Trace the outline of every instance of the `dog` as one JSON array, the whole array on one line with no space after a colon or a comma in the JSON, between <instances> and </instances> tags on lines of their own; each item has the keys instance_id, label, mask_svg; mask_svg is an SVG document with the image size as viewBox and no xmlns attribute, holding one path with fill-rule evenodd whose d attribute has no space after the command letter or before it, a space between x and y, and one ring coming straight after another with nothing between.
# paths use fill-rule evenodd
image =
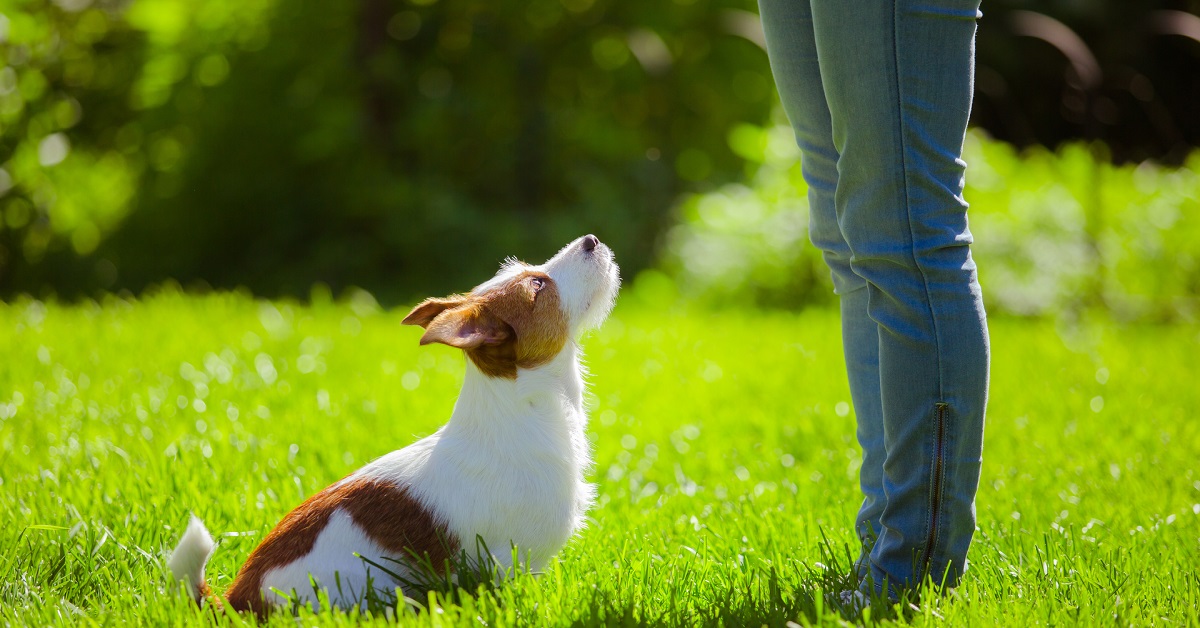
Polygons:
<instances>
[{"instance_id":1,"label":"dog","mask_svg":"<svg viewBox=\"0 0 1200 628\"><path fill-rule=\"evenodd\" d=\"M493 278L464 295L427 299L415 307L402 322L424 328L419 344L440 343L463 350L467 359L463 385L449 421L434 434L377 459L316 494L287 514L253 551L222 598L213 594L205 582L205 566L216 545L201 521L194 515L168 561L169 570L197 602L265 616L272 608L299 603L319 608L318 589L326 591L330 604L347 609L365 603L370 594L394 595L398 587L404 593L424 558L435 568L447 569L451 559L481 541L497 568L508 571L516 560L532 571L540 570L583 525L595 488L583 478L592 461L585 433L584 374L578 340L584 331L598 327L613 307L621 279L612 251L591 234L572 241L543 265L533 266L508 258Z\"/></svg>"}]
</instances>

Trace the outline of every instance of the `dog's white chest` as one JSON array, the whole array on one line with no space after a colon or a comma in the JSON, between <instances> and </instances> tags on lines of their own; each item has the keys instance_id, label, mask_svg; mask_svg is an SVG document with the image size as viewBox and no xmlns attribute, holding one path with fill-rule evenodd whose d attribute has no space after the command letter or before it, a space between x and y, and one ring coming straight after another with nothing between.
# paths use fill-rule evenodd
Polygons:
<instances>
[{"instance_id":1,"label":"dog's white chest","mask_svg":"<svg viewBox=\"0 0 1200 628\"><path fill-rule=\"evenodd\" d=\"M484 549L476 546L480 540L497 563L506 568L513 565L513 545L518 549L517 562L535 570L543 568L580 527L595 490L583 478L590 463L584 428L584 414L577 404L556 404L553 412L530 412L474 418L463 416L470 405L460 403L454 419L439 432L402 450L386 455L359 473L403 485L448 528L471 559Z\"/></svg>"},{"instance_id":2,"label":"dog's white chest","mask_svg":"<svg viewBox=\"0 0 1200 628\"><path fill-rule=\"evenodd\" d=\"M477 541L482 541L491 555L503 566L510 566L513 558L512 545L518 548L518 562L539 570L564 545L580 526L584 512L591 500L592 488L583 481L584 460L528 450L500 451L486 456L459 446L450 439L443 439L442 444L455 452L433 462L428 468L429 473L416 484L429 494L448 496L437 500L434 510L439 510L469 556L475 556Z\"/></svg>"}]
</instances>

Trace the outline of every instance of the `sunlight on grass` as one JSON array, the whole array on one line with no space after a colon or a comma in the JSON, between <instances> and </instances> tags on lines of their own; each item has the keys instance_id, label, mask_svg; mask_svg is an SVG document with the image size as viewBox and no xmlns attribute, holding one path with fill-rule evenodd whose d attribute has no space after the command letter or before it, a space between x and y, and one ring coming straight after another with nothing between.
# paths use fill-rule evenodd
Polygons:
<instances>
[{"instance_id":1,"label":"sunlight on grass","mask_svg":"<svg viewBox=\"0 0 1200 628\"><path fill-rule=\"evenodd\" d=\"M301 500L365 462L435 430L449 415L462 375L462 357L448 347L417 347L418 330L399 326L405 310L381 311L370 299L305 306L232 294L193 297L168 291L135 303L117 300L68 307L23 300L0 309L0 518L0 621L24 624L135 623L169 625L212 623L168 586L160 559L194 511L221 538L208 577L220 592L265 531ZM821 310L801 313L663 313L629 299L602 330L585 341L592 382L591 428L600 498L586 529L542 576L525 575L478 595L417 600L427 611L372 616L421 624L767 624L844 622L823 597L844 584L857 496L858 458L835 313ZM1200 329L1193 326L1121 327L1101 322L1064 330L1042 322L993 321L994 368L977 533L968 576L956 596L882 619L917 624L1197 623L1200 544L1200 393L1194 383ZM361 625L358 614L302 613L303 625ZM291 617L276 616L272 624L296 625Z\"/></svg>"}]
</instances>

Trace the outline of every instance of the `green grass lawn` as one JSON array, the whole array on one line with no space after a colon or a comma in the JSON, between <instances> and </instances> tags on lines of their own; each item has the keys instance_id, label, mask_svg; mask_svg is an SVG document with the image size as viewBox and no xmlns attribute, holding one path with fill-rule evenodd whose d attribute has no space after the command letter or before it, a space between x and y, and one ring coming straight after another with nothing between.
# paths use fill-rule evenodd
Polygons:
<instances>
[{"instance_id":1,"label":"green grass lawn","mask_svg":"<svg viewBox=\"0 0 1200 628\"><path fill-rule=\"evenodd\" d=\"M417 347L420 330L399 325L406 310L380 311L370 299L303 306L233 294L191 297L168 291L138 302L117 301L66 307L21 300L0 310L0 624L204 624L213 620L169 589L160 557L178 538L190 510L222 537L208 573L215 590L223 589L263 534L299 501L367 461L431 432L448 417L460 383L464 359L448 346ZM835 313L663 313L628 296L603 329L586 340L593 401L591 427L600 497L589 524L542 576L522 575L493 591L397 616L407 623L498 626L645 623L743 625L846 622L822 597L843 584L857 505L857 451ZM997 320L992 322L993 381L972 565L958 595L897 614L879 609L865 620L962 625L1200 624L1200 388L1197 384L1198 327L1123 327L1099 322L1066 330L1045 322ZM328 613L303 616L303 625L359 624L359 617ZM294 627L293 618L278 614L271 623Z\"/></svg>"}]
</instances>

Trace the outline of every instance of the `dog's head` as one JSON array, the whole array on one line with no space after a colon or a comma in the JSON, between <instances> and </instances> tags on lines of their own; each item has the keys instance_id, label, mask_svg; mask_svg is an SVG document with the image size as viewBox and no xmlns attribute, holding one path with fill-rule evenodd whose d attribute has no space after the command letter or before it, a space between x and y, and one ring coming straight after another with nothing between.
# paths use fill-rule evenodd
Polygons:
<instances>
[{"instance_id":1,"label":"dog's head","mask_svg":"<svg viewBox=\"0 0 1200 628\"><path fill-rule=\"evenodd\" d=\"M422 345L438 342L462 349L482 372L493 377L516 378L518 369L532 369L550 362L571 341L583 331L598 326L611 311L620 281L612 251L591 234L572 241L544 264L535 266L508 259L493 278L464 295L427 299L411 311L402 323L421 326L426 330L420 341Z\"/></svg>"}]
</instances>

